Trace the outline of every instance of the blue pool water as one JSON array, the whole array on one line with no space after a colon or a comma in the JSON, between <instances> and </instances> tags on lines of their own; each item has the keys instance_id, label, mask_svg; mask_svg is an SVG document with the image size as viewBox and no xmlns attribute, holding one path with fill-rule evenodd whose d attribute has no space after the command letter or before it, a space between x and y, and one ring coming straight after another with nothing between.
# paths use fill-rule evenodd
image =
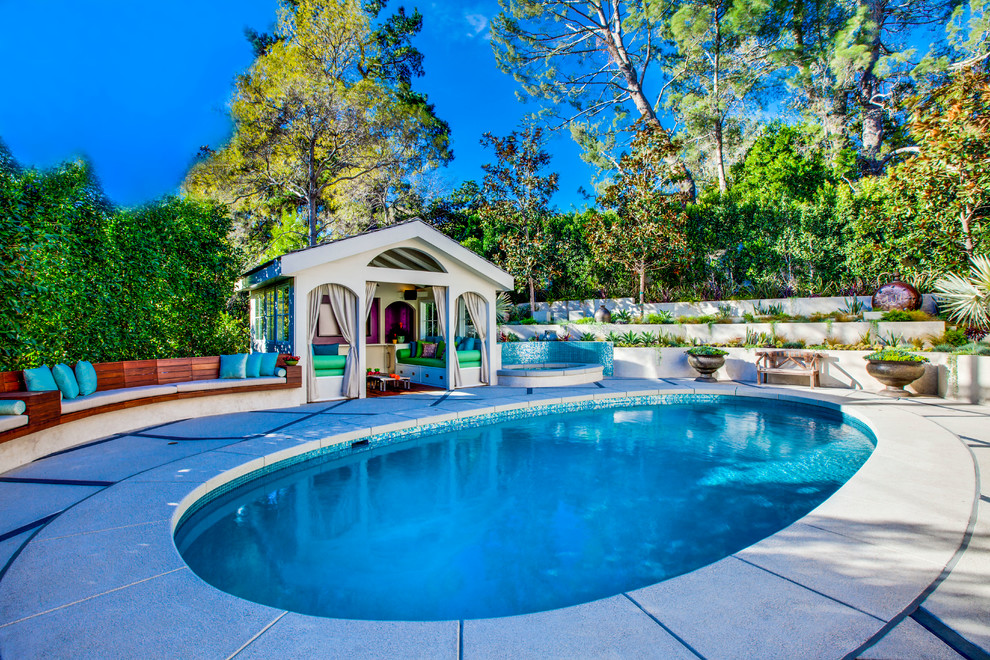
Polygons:
<instances>
[{"instance_id":1,"label":"blue pool water","mask_svg":"<svg viewBox=\"0 0 990 660\"><path fill-rule=\"evenodd\" d=\"M723 402L649 406L574 412L522 419L437 435L331 460L316 460L260 478L222 496L194 514L176 530L177 546L190 567L209 584L246 599L300 613L339 618L389 620L441 620L505 616L570 606L640 588L711 563L780 530L825 500L861 466L874 448L868 435L825 410L773 404Z\"/></svg>"}]
</instances>

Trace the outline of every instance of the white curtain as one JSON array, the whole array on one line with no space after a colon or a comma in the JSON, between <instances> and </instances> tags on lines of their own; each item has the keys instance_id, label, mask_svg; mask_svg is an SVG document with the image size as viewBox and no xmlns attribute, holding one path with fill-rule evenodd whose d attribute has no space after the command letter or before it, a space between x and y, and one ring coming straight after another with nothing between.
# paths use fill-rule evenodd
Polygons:
<instances>
[{"instance_id":1,"label":"white curtain","mask_svg":"<svg viewBox=\"0 0 990 660\"><path fill-rule=\"evenodd\" d=\"M452 341L452 337L448 335L446 319L447 317L447 287L437 286L433 286L432 290L438 317L440 334L444 337L445 345L445 354L448 364L452 364L453 372L452 388L461 387L461 378L459 366L456 353L456 343Z\"/></svg>"},{"instance_id":2,"label":"white curtain","mask_svg":"<svg viewBox=\"0 0 990 660\"><path fill-rule=\"evenodd\" d=\"M490 369L489 346L487 339L487 329L488 321L487 306L483 297L473 292L468 292L462 295L468 313L477 333L482 345L481 354L481 383L490 384Z\"/></svg>"},{"instance_id":3,"label":"white curtain","mask_svg":"<svg viewBox=\"0 0 990 660\"><path fill-rule=\"evenodd\" d=\"M346 358L343 379L343 396L349 398L356 398L360 396L361 378L359 363L360 352L358 327L359 319L357 312L358 298L350 289L338 284L330 284L329 289L331 307L343 337L349 348Z\"/></svg>"},{"instance_id":4,"label":"white curtain","mask_svg":"<svg viewBox=\"0 0 990 660\"><path fill-rule=\"evenodd\" d=\"M317 398L317 388L312 348L312 341L318 327L320 307L322 298L330 292L327 284L318 286L311 291L308 298L309 314L309 330L305 344L306 352L300 355L307 365L307 400L311 402Z\"/></svg>"}]
</instances>

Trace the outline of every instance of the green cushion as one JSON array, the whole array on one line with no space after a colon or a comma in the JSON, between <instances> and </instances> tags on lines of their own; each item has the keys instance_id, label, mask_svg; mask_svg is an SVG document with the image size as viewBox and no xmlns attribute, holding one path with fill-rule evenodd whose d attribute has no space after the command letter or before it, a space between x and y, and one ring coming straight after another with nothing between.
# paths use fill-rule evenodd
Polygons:
<instances>
[{"instance_id":1,"label":"green cushion","mask_svg":"<svg viewBox=\"0 0 990 660\"><path fill-rule=\"evenodd\" d=\"M79 389L79 396L87 396L96 392L98 386L97 375L95 369L91 363L87 361L78 361L75 366L75 374Z\"/></svg>"},{"instance_id":2,"label":"green cushion","mask_svg":"<svg viewBox=\"0 0 990 660\"><path fill-rule=\"evenodd\" d=\"M41 367L23 370L23 374L26 390L34 392L45 391L54 391L59 389L53 377L51 369L47 365Z\"/></svg>"},{"instance_id":3,"label":"green cushion","mask_svg":"<svg viewBox=\"0 0 990 660\"><path fill-rule=\"evenodd\" d=\"M314 370L339 369L343 369L346 363L346 356L336 355L315 355L312 357L313 361Z\"/></svg>"},{"instance_id":4,"label":"green cushion","mask_svg":"<svg viewBox=\"0 0 990 660\"><path fill-rule=\"evenodd\" d=\"M411 353L410 349L399 349L396 353L396 359L401 362L403 359L411 357Z\"/></svg>"},{"instance_id":5,"label":"green cushion","mask_svg":"<svg viewBox=\"0 0 990 660\"><path fill-rule=\"evenodd\" d=\"M441 341L437 344L436 356L434 356L438 359L445 360L445 356L446 346L445 342Z\"/></svg>"},{"instance_id":6,"label":"green cushion","mask_svg":"<svg viewBox=\"0 0 990 660\"><path fill-rule=\"evenodd\" d=\"M222 379L241 379L246 378L246 370L247 354L238 354L234 355L220 355L220 370L219 377Z\"/></svg>"},{"instance_id":7,"label":"green cushion","mask_svg":"<svg viewBox=\"0 0 990 660\"><path fill-rule=\"evenodd\" d=\"M256 378L260 377L261 359L261 353L252 353L247 356L245 367L245 373L247 378Z\"/></svg>"},{"instance_id":8,"label":"green cushion","mask_svg":"<svg viewBox=\"0 0 990 660\"><path fill-rule=\"evenodd\" d=\"M274 376L276 372L276 367L279 355L278 353L261 353L261 362L259 372L260 376L264 377L267 376Z\"/></svg>"},{"instance_id":9,"label":"green cushion","mask_svg":"<svg viewBox=\"0 0 990 660\"><path fill-rule=\"evenodd\" d=\"M24 401L18 400L0 400L0 415L22 415L26 410L26 405Z\"/></svg>"},{"instance_id":10,"label":"green cushion","mask_svg":"<svg viewBox=\"0 0 990 660\"><path fill-rule=\"evenodd\" d=\"M479 366L481 362L481 352L476 350L467 350L461 351L457 351L458 362L460 366Z\"/></svg>"},{"instance_id":11,"label":"green cushion","mask_svg":"<svg viewBox=\"0 0 990 660\"><path fill-rule=\"evenodd\" d=\"M345 370L341 368L339 369L331 369L315 370L316 377L338 376L342 376Z\"/></svg>"},{"instance_id":12,"label":"green cushion","mask_svg":"<svg viewBox=\"0 0 990 660\"><path fill-rule=\"evenodd\" d=\"M79 397L80 390L73 371L69 366L63 363L59 363L52 368L52 375L64 399L69 400Z\"/></svg>"},{"instance_id":13,"label":"green cushion","mask_svg":"<svg viewBox=\"0 0 990 660\"><path fill-rule=\"evenodd\" d=\"M399 361L403 364L444 368L446 364L444 360L433 358L414 357L412 358L405 358Z\"/></svg>"}]
</instances>

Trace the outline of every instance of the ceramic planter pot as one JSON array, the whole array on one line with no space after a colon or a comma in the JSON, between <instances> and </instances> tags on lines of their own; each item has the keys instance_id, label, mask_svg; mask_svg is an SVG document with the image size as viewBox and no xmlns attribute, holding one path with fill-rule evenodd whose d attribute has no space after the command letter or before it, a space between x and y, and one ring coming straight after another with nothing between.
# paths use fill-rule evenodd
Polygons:
<instances>
[{"instance_id":1,"label":"ceramic planter pot","mask_svg":"<svg viewBox=\"0 0 990 660\"><path fill-rule=\"evenodd\" d=\"M876 361L870 360L866 368L867 372L878 381L887 387L879 393L882 395L896 397L906 397L913 396L908 392L903 388L923 376L925 372L925 367L923 363L907 361Z\"/></svg>"},{"instance_id":2,"label":"ceramic planter pot","mask_svg":"<svg viewBox=\"0 0 990 660\"><path fill-rule=\"evenodd\" d=\"M725 356L705 355L695 355L688 353L687 357L689 365L701 375L694 380L701 382L718 382L713 374L724 365L725 360Z\"/></svg>"},{"instance_id":3,"label":"ceramic planter pot","mask_svg":"<svg viewBox=\"0 0 990 660\"><path fill-rule=\"evenodd\" d=\"M611 313L603 303L596 312L594 316L596 324L597 323L605 324L611 322Z\"/></svg>"}]
</instances>

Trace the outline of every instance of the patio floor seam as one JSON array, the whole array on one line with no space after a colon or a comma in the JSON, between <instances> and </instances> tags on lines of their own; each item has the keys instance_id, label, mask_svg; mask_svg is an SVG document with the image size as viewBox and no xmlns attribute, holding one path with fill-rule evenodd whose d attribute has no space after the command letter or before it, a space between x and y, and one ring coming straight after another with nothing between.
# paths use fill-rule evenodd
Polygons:
<instances>
[{"instance_id":1,"label":"patio floor seam","mask_svg":"<svg viewBox=\"0 0 990 660\"><path fill-rule=\"evenodd\" d=\"M257 640L282 619L286 615L288 614L288 611L282 611L275 619L270 622L249 639L239 648L226 658L227 660L231 660L241 653Z\"/></svg>"},{"instance_id":2,"label":"patio floor seam","mask_svg":"<svg viewBox=\"0 0 990 660\"><path fill-rule=\"evenodd\" d=\"M628 593L624 592L621 594L679 643L694 655L701 660L707 660L704 656L685 640L662 622L658 618L648 611Z\"/></svg>"},{"instance_id":3,"label":"patio floor seam","mask_svg":"<svg viewBox=\"0 0 990 660\"><path fill-rule=\"evenodd\" d=\"M4 628L38 617L98 598L102 596L120 591L179 571L188 570L188 566L182 566L156 575L147 577L121 586L68 603L39 612L5 623L0 623L0 629Z\"/></svg>"},{"instance_id":4,"label":"patio floor seam","mask_svg":"<svg viewBox=\"0 0 990 660\"><path fill-rule=\"evenodd\" d=\"M772 575L778 578L823 597L836 603L861 613L883 623L887 623L883 618L866 611L856 606L822 592L798 581L783 575L746 559L740 557L736 555L732 555L733 558Z\"/></svg>"}]
</instances>

